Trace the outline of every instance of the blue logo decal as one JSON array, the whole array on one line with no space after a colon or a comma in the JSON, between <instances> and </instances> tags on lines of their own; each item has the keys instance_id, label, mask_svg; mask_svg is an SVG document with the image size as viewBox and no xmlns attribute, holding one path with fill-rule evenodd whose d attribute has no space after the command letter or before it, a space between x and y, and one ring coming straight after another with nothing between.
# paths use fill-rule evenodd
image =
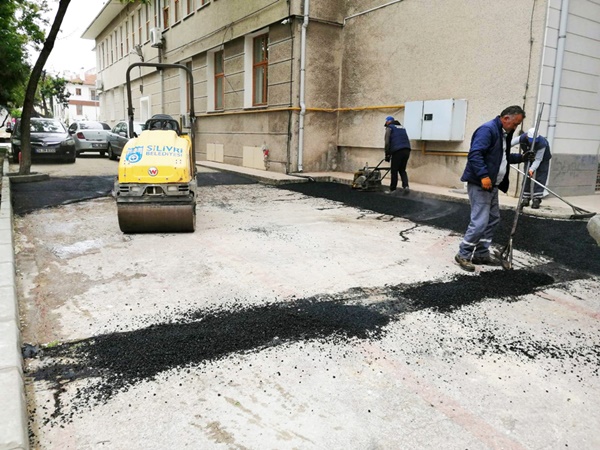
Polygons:
<instances>
[{"instance_id":1,"label":"blue logo decal","mask_svg":"<svg viewBox=\"0 0 600 450\"><path fill-rule=\"evenodd\" d=\"M142 148L144 147L138 146L136 147L131 147L127 149L126 160L129 163L137 163L142 157Z\"/></svg>"}]
</instances>

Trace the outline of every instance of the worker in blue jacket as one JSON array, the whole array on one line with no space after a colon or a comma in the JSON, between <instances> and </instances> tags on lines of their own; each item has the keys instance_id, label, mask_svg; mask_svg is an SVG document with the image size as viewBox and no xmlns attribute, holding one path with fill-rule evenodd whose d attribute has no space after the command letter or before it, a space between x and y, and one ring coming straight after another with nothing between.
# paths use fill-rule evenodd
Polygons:
<instances>
[{"instance_id":1,"label":"worker in blue jacket","mask_svg":"<svg viewBox=\"0 0 600 450\"><path fill-rule=\"evenodd\" d=\"M535 180L546 186L549 171L551 155L550 147L546 138L540 135L536 136L535 143L533 147L533 137L536 129L532 128L525 133L513 138L511 145L520 144L522 151L528 151L532 149L535 151L535 158L530 167L529 166L528 176L525 183L522 202L520 208L528 206L532 197L531 209L539 209L544 193L544 187L530 181L535 175ZM531 195L531 184L534 184L533 189L533 195Z\"/></svg>"},{"instance_id":2,"label":"worker in blue jacket","mask_svg":"<svg viewBox=\"0 0 600 450\"><path fill-rule=\"evenodd\" d=\"M514 105L506 108L494 119L481 125L474 133L472 137L466 165L461 181L467 182L467 190L471 207L470 222L462 241L459 246L459 251L455 256L455 260L462 269L473 272L476 264L489 265L501 265L499 261L491 255L490 248L495 229L500 221L498 190L507 192L509 185L509 169L510 165L533 159L534 155L531 151L524 154L510 154L512 138L515 130L522 122L526 114L520 106Z\"/></svg>"},{"instance_id":3,"label":"worker in blue jacket","mask_svg":"<svg viewBox=\"0 0 600 450\"><path fill-rule=\"evenodd\" d=\"M397 189L398 181L398 173L400 176L404 193L409 193L409 182L406 170L407 164L410 157L411 149L410 141L406 131L399 121L395 120L393 116L387 116L385 122L386 130L384 140L385 162L391 162L390 175L390 188L389 192L393 192Z\"/></svg>"}]
</instances>

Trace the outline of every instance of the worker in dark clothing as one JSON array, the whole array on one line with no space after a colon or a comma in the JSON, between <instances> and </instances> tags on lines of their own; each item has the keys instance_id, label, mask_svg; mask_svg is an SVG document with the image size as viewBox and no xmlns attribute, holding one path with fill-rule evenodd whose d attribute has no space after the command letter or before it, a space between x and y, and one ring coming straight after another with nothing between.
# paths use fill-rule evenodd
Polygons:
<instances>
[{"instance_id":1,"label":"worker in dark clothing","mask_svg":"<svg viewBox=\"0 0 600 450\"><path fill-rule=\"evenodd\" d=\"M411 150L410 141L405 128L396 120L391 116L387 116L385 123L386 130L385 135L385 162L391 162L391 171L390 192L396 191L398 183L398 174L400 174L403 189L405 193L409 193L409 183L406 168L410 155Z\"/></svg>"},{"instance_id":2,"label":"worker in dark clothing","mask_svg":"<svg viewBox=\"0 0 600 450\"><path fill-rule=\"evenodd\" d=\"M514 105L503 110L499 116L477 128L472 137L466 165L461 181L467 182L467 190L471 206L470 222L466 232L459 246L459 251L455 256L455 260L465 271L474 272L476 264L493 266L500 265L499 261L491 255L490 249L494 232L500 221L498 191L507 192L509 184L509 171L510 165L533 160L534 155L531 151L523 154L515 153L511 155L510 150L514 130L524 121L525 113L521 107Z\"/></svg>"},{"instance_id":3,"label":"worker in dark clothing","mask_svg":"<svg viewBox=\"0 0 600 450\"><path fill-rule=\"evenodd\" d=\"M531 182L531 178L535 177L535 180L546 186L549 170L551 155L550 147L547 139L540 135L536 136L534 149L535 153L535 159L529 168L528 176L525 183L522 202L520 206L522 208L529 205L532 197L531 209L539 209L544 193L544 188L536 183ZM511 143L513 146L519 143L523 152L531 151L535 129L531 128L527 132L522 134L518 137L514 137ZM533 197L531 194L531 184L534 184L533 189Z\"/></svg>"}]
</instances>

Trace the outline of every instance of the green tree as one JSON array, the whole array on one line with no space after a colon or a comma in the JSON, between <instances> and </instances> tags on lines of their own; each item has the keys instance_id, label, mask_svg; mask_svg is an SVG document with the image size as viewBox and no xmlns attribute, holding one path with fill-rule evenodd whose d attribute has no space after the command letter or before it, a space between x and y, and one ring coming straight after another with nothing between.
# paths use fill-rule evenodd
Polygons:
<instances>
[{"instance_id":1,"label":"green tree","mask_svg":"<svg viewBox=\"0 0 600 450\"><path fill-rule=\"evenodd\" d=\"M54 46L59 31L71 0L59 0L59 6L55 17L37 60L32 70L26 87L21 118L21 130L22 154L19 171L19 174L29 174L31 169L30 123L33 112L37 87L47 60ZM25 24L35 24L40 20L42 8L46 6L46 0L39 0L37 12L26 19ZM14 2L21 4L36 3L31 0L0 0L3 2ZM149 0L119 0L123 3L149 3ZM35 11L35 8L31 7L30 11ZM36 35L31 37L35 39Z\"/></svg>"},{"instance_id":2,"label":"green tree","mask_svg":"<svg viewBox=\"0 0 600 450\"><path fill-rule=\"evenodd\" d=\"M43 112L44 117L52 117L54 110L54 99L56 98L59 104L64 107L68 106L69 98L71 94L66 89L67 80L61 77L54 76L43 71L38 88L38 106Z\"/></svg>"},{"instance_id":3,"label":"green tree","mask_svg":"<svg viewBox=\"0 0 600 450\"><path fill-rule=\"evenodd\" d=\"M12 108L21 106L24 97L25 83L29 75L31 68L28 62L28 45L35 49L44 39L42 28L43 22L39 17L46 6L44 0L29 1L25 0L1 0L0 5L0 55L2 55L2 63L0 67L0 104L6 105Z\"/></svg>"},{"instance_id":4,"label":"green tree","mask_svg":"<svg viewBox=\"0 0 600 450\"><path fill-rule=\"evenodd\" d=\"M26 87L21 120L21 134L22 152L19 171L20 175L29 174L31 169L31 148L30 131L31 117L34 109L35 97L39 81L42 75L43 69L50 54L53 48L65 15L71 0L60 0L57 12L47 37L44 42L37 60L32 70ZM40 15L36 16L39 20Z\"/></svg>"}]
</instances>

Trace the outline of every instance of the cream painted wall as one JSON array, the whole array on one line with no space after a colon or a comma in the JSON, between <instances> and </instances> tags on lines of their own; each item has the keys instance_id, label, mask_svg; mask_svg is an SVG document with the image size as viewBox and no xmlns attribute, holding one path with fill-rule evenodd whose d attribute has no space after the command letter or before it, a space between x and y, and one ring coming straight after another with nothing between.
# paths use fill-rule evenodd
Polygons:
<instances>
[{"instance_id":1,"label":"cream painted wall","mask_svg":"<svg viewBox=\"0 0 600 450\"><path fill-rule=\"evenodd\" d=\"M383 119L390 113L403 122L406 101L458 98L468 100L465 140L459 142L415 141L408 171L413 181L457 188L473 131L482 123L496 117L504 107L514 104L524 105L528 116L523 128L532 127L539 102L549 102L554 73L561 0L505 0L501 2L452 0L405 1L379 0L311 0L310 22L307 31L306 114L303 171L335 170L353 172L368 162L375 164L383 157ZM195 108L198 115L197 144L200 159L205 158L208 144L222 145L225 163L242 164L244 147L269 147L272 160L269 170L294 172L298 166L298 124L300 56L303 0L213 1L164 31L165 47L160 52L145 42L141 48L146 61L172 63L192 60L195 83ZM572 0L556 137L553 181L578 179L575 190L593 191L592 173L597 166L599 137L598 82L598 0ZM245 63L244 38L262 29L269 29L269 108L283 111L265 112L263 108L244 108L244 95L248 78ZM150 97L152 113L164 112L179 117L179 77L166 71L162 77L151 69L143 69L143 93L139 91L139 70L134 70L134 107L139 108L140 97ZM119 119L115 107L128 65L140 59L133 53L104 68L98 75L104 80L105 92L101 98L101 114ZM208 51L223 48L226 74L224 109L206 114L209 95ZM116 16L99 36L101 42L137 5L123 7L127 13ZM548 109L546 105L541 130L547 133Z\"/></svg>"},{"instance_id":2,"label":"cream painted wall","mask_svg":"<svg viewBox=\"0 0 600 450\"><path fill-rule=\"evenodd\" d=\"M340 98L344 107L373 107L383 105L402 105L408 101L456 98L468 101L465 141L459 142L426 142L427 154L420 154L424 143L414 141L409 169L413 181L455 187L464 167L464 156L457 157L460 162L448 161L448 157L428 153L435 152L468 152L471 135L478 126L499 114L504 107L514 104L522 105L526 94L526 111L530 117L534 116L536 89L525 90L527 85L536 87L541 56L546 12L543 1L537 1L530 30L533 1L509 0L502 2L466 2L459 0L440 0L425 2L403 1L347 19L344 31L344 56ZM405 112L400 108L385 110L340 113L339 143L346 153L344 171L354 170L364 163L365 156L372 148L370 160L379 161L383 153L384 118L390 113L403 122ZM355 14L389 3L384 1L357 1L350 1L349 13ZM530 49L530 31L535 39ZM354 151L361 155L354 159ZM533 69L528 73L530 62Z\"/></svg>"}]
</instances>

